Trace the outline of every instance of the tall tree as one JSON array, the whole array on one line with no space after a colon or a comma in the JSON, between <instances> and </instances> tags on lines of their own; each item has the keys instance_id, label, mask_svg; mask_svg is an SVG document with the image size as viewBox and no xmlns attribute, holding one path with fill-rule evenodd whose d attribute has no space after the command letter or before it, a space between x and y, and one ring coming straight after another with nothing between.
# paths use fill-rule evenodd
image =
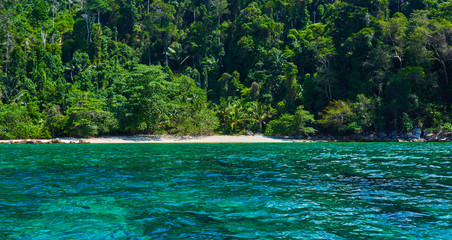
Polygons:
<instances>
[{"instance_id":1,"label":"tall tree","mask_svg":"<svg viewBox=\"0 0 452 240\"><path fill-rule=\"evenodd\" d=\"M168 66L168 47L173 36L175 36L177 32L176 25L173 23L175 18L174 19L175 10L174 6L166 3L161 0L154 0L150 7L151 10L149 16L145 22L146 29L150 32L152 36L162 42L163 51L164 55L164 60L165 66Z\"/></svg>"},{"instance_id":2,"label":"tall tree","mask_svg":"<svg viewBox=\"0 0 452 240\"><path fill-rule=\"evenodd\" d=\"M210 0L210 4L214 10L215 14L217 18L217 26L218 44L222 43L221 42L221 19L222 15L229 13L228 6L228 4L226 0Z\"/></svg>"},{"instance_id":3,"label":"tall tree","mask_svg":"<svg viewBox=\"0 0 452 240\"><path fill-rule=\"evenodd\" d=\"M397 59L399 69L403 68L403 62L404 42L406 37L405 33L408 27L408 21L405 16L401 13L397 13L388 21L381 21L380 25L382 30L385 42L391 46L394 58Z\"/></svg>"},{"instance_id":4,"label":"tall tree","mask_svg":"<svg viewBox=\"0 0 452 240\"><path fill-rule=\"evenodd\" d=\"M111 10L110 7L110 1L108 0L85 0L87 1L86 3L88 8L96 11L97 18L97 22L100 26L100 15L101 13L105 13L106 11Z\"/></svg>"}]
</instances>

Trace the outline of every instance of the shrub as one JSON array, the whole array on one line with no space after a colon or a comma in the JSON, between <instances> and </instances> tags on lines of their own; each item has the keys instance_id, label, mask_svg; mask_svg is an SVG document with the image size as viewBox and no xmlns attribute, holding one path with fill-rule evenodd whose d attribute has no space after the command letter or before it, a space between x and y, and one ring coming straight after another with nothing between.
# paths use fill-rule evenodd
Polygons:
<instances>
[{"instance_id":1,"label":"shrub","mask_svg":"<svg viewBox=\"0 0 452 240\"><path fill-rule=\"evenodd\" d=\"M402 129L406 131L410 131L414 129L414 122L412 118L410 118L410 117L407 113L403 113L402 116Z\"/></svg>"},{"instance_id":2,"label":"shrub","mask_svg":"<svg viewBox=\"0 0 452 240\"><path fill-rule=\"evenodd\" d=\"M294 115L288 114L283 114L277 119L270 121L267 125L265 133L266 135L275 136L293 135L294 129L292 128L294 120Z\"/></svg>"},{"instance_id":3,"label":"shrub","mask_svg":"<svg viewBox=\"0 0 452 240\"><path fill-rule=\"evenodd\" d=\"M198 129L198 133L201 134L210 134L214 132L219 126L219 121L215 114L216 113L212 110L201 110L197 115L197 119L196 124Z\"/></svg>"},{"instance_id":4,"label":"shrub","mask_svg":"<svg viewBox=\"0 0 452 240\"><path fill-rule=\"evenodd\" d=\"M182 117L176 127L172 129L170 129L170 133L173 133L183 135L205 135L212 134L216 128L217 129L219 125L219 121L215 114L214 110L203 110L198 111L193 117L192 113L188 114L184 114L184 117Z\"/></svg>"},{"instance_id":5,"label":"shrub","mask_svg":"<svg viewBox=\"0 0 452 240\"><path fill-rule=\"evenodd\" d=\"M14 105L0 105L0 139L7 139L30 138L44 138L48 137L46 133L43 129L38 123L38 121L32 118L29 114L26 107L22 106Z\"/></svg>"},{"instance_id":6,"label":"shrub","mask_svg":"<svg viewBox=\"0 0 452 240\"><path fill-rule=\"evenodd\" d=\"M118 126L118 121L114 117L112 113L105 110L104 111L105 103L98 99L91 97L86 93L84 93L75 97L74 103L67 111L68 123L69 134L74 136L81 137L87 137L96 136L100 134L106 134L110 132L115 130Z\"/></svg>"},{"instance_id":7,"label":"shrub","mask_svg":"<svg viewBox=\"0 0 452 240\"><path fill-rule=\"evenodd\" d=\"M280 136L284 136L307 135L316 132L314 128L308 126L309 124L314 123L314 119L312 114L305 110L300 105L294 115L286 113L282 115L278 119L270 121L267 125L265 133L267 135Z\"/></svg>"},{"instance_id":8,"label":"shrub","mask_svg":"<svg viewBox=\"0 0 452 240\"><path fill-rule=\"evenodd\" d=\"M355 114L351 123L347 127L348 130L352 130L354 132L361 132L370 129L373 125L375 128L375 113L377 105L377 100L372 98L368 98L363 94L358 94L356 97L356 102L353 103L353 110Z\"/></svg>"},{"instance_id":9,"label":"shrub","mask_svg":"<svg viewBox=\"0 0 452 240\"><path fill-rule=\"evenodd\" d=\"M324 110L322 114L321 112L320 114L322 118L317 122L327 129L330 129L335 132L345 132L347 129L347 125L350 124L355 114L353 111L351 103L340 100L336 100L331 102Z\"/></svg>"},{"instance_id":10,"label":"shrub","mask_svg":"<svg viewBox=\"0 0 452 240\"><path fill-rule=\"evenodd\" d=\"M447 131L448 132L452 132L452 124L450 123L445 123L441 126L441 130Z\"/></svg>"},{"instance_id":11,"label":"shrub","mask_svg":"<svg viewBox=\"0 0 452 240\"><path fill-rule=\"evenodd\" d=\"M58 105L50 105L46 107L45 112L46 114L45 127L49 132L52 137L56 137L66 135L65 129L67 122L68 118L61 113L60 108Z\"/></svg>"}]
</instances>

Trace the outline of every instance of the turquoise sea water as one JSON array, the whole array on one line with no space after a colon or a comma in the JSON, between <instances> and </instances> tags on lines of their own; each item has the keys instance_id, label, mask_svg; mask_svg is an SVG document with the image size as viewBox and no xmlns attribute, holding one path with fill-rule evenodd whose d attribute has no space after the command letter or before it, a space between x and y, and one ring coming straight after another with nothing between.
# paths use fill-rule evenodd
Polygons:
<instances>
[{"instance_id":1,"label":"turquoise sea water","mask_svg":"<svg viewBox=\"0 0 452 240\"><path fill-rule=\"evenodd\" d=\"M275 144L135 144L47 145L0 145L0 239L278 239L452 239L452 144L376 143L279 143Z\"/></svg>"}]
</instances>

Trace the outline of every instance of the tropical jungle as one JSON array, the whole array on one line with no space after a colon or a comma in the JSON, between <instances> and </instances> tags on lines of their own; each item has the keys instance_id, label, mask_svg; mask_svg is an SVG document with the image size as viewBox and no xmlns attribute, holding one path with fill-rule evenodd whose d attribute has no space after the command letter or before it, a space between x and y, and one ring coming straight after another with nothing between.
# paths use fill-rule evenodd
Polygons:
<instances>
[{"instance_id":1,"label":"tropical jungle","mask_svg":"<svg viewBox=\"0 0 452 240\"><path fill-rule=\"evenodd\" d=\"M452 131L452 1L437 0L173 0L0 0L0 139L74 137L133 134L173 134L188 135L260 133L277 136L303 136L321 133L339 135L373 132L406 132L416 128L434 131Z\"/></svg>"}]
</instances>

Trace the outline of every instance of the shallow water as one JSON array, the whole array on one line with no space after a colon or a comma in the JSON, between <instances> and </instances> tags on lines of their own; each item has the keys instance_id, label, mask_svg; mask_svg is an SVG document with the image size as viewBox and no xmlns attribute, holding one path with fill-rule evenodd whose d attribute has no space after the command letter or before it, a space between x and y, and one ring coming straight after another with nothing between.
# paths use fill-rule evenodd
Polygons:
<instances>
[{"instance_id":1,"label":"shallow water","mask_svg":"<svg viewBox=\"0 0 452 240\"><path fill-rule=\"evenodd\" d=\"M278 143L274 144L147 144L35 145L0 145L0 239L260 239L452 239L452 143L328 143Z\"/></svg>"}]
</instances>

